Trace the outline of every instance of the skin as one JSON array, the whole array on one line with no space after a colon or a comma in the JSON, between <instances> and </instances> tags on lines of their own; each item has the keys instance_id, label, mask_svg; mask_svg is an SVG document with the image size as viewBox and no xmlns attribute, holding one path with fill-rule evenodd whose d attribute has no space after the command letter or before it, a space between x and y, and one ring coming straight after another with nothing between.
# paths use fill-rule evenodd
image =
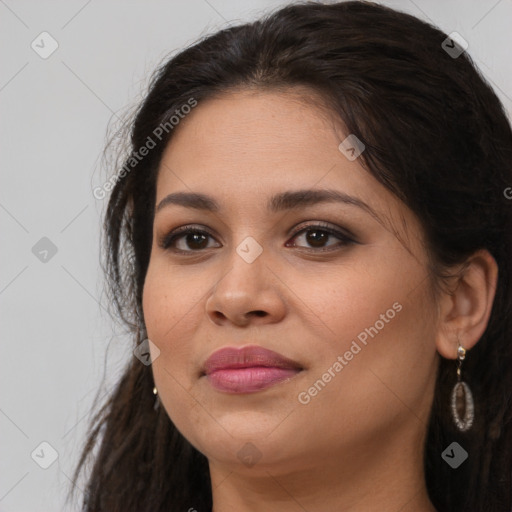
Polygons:
<instances>
[{"instance_id":1,"label":"skin","mask_svg":"<svg viewBox=\"0 0 512 512\"><path fill-rule=\"evenodd\" d=\"M215 512L242 511L328 511L433 512L424 483L422 449L432 401L439 355L455 359L458 339L469 352L486 328L498 275L495 262L485 250L473 256L465 271L445 285L445 291L434 295L422 229L415 215L361 166L360 159L349 161L337 147L348 135L311 101L306 103L298 91L280 92L239 90L200 103L178 126L164 154L157 181L156 204L173 192L199 192L217 199L221 209L214 213L172 204L164 207L155 214L153 244L143 295L143 307L149 339L161 350L151 366L162 404L177 428L209 461ZM289 380L256 393L236 395L216 391L201 374L202 364L211 353L224 346L240 346L258 344L299 362L305 369ZM266 211L267 200L276 193L300 189L334 189L364 201L377 215L348 204L328 202L275 213ZM397 302L403 307L364 347L306 404L300 403L297 396L312 387L365 329L374 325ZM172 230L189 224L212 233L198 244L182 235L174 246L189 253L183 255L161 247L158 241ZM352 232L357 243L343 243L333 234L315 246L312 226L320 222ZM235 250L248 237L253 237L264 251L248 264ZM245 464L237 454L248 442L255 464Z\"/></svg>"}]
</instances>

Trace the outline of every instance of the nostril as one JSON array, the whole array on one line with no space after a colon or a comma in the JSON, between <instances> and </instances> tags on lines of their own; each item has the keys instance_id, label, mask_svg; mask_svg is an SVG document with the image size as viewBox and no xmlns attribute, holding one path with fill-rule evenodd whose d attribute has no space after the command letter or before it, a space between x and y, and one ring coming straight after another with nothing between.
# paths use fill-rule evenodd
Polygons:
<instances>
[{"instance_id":1,"label":"nostril","mask_svg":"<svg viewBox=\"0 0 512 512\"><path fill-rule=\"evenodd\" d=\"M267 315L265 311L257 310L252 313L259 317Z\"/></svg>"}]
</instances>

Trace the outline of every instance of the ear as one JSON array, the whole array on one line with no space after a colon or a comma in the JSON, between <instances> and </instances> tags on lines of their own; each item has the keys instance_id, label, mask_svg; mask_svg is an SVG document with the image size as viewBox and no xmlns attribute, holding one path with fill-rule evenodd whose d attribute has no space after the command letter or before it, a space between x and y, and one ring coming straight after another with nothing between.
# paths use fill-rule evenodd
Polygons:
<instances>
[{"instance_id":1,"label":"ear","mask_svg":"<svg viewBox=\"0 0 512 512\"><path fill-rule=\"evenodd\" d=\"M450 359L456 359L458 343L468 350L474 347L481 337L486 329L491 312L497 285L498 267L496 261L487 250L479 250L472 255L462 266L458 275L451 278L448 291L443 291L438 304L438 330L436 336L436 347L441 356Z\"/></svg>"}]
</instances>

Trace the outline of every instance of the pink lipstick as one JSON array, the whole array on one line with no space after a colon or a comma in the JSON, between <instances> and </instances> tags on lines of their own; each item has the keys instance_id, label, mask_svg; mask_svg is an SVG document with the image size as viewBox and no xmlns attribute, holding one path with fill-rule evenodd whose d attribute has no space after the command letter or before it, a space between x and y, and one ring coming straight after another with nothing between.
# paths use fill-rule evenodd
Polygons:
<instances>
[{"instance_id":1,"label":"pink lipstick","mask_svg":"<svg viewBox=\"0 0 512 512\"><path fill-rule=\"evenodd\" d=\"M225 347L214 352L206 361L203 368L203 373L207 378L210 384L217 390L229 393L251 393L259 391L283 381L288 380L303 370L300 364L280 354L256 345L251 345L240 348L232 347Z\"/></svg>"}]
</instances>

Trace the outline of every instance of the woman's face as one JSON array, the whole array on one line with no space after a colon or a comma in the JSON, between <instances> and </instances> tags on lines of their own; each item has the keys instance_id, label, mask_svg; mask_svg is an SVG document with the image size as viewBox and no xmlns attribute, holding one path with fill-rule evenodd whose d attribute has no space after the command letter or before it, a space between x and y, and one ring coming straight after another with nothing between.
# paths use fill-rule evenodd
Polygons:
<instances>
[{"instance_id":1,"label":"woman's face","mask_svg":"<svg viewBox=\"0 0 512 512\"><path fill-rule=\"evenodd\" d=\"M180 124L164 153L158 177L152 251L143 294L143 306L148 338L161 350L152 367L161 402L177 428L216 467L240 471L281 473L343 463L352 468L410 445L420 445L426 426L434 388L436 363L436 307L432 297L420 225L412 212L364 169L351 150L342 152L338 146L347 137L315 107L291 93L243 91L200 103ZM228 390L215 387L216 380L203 374L205 360L221 347L242 347L256 344L297 362L303 371L289 372L288 378L261 389L239 386ZM204 194L218 208L211 212L206 201L173 201L169 194ZM173 231L185 225L199 232L177 236L166 248L161 243ZM331 200L315 200L315 192L332 190ZM229 380L229 369L222 375Z\"/></svg>"}]
</instances>

